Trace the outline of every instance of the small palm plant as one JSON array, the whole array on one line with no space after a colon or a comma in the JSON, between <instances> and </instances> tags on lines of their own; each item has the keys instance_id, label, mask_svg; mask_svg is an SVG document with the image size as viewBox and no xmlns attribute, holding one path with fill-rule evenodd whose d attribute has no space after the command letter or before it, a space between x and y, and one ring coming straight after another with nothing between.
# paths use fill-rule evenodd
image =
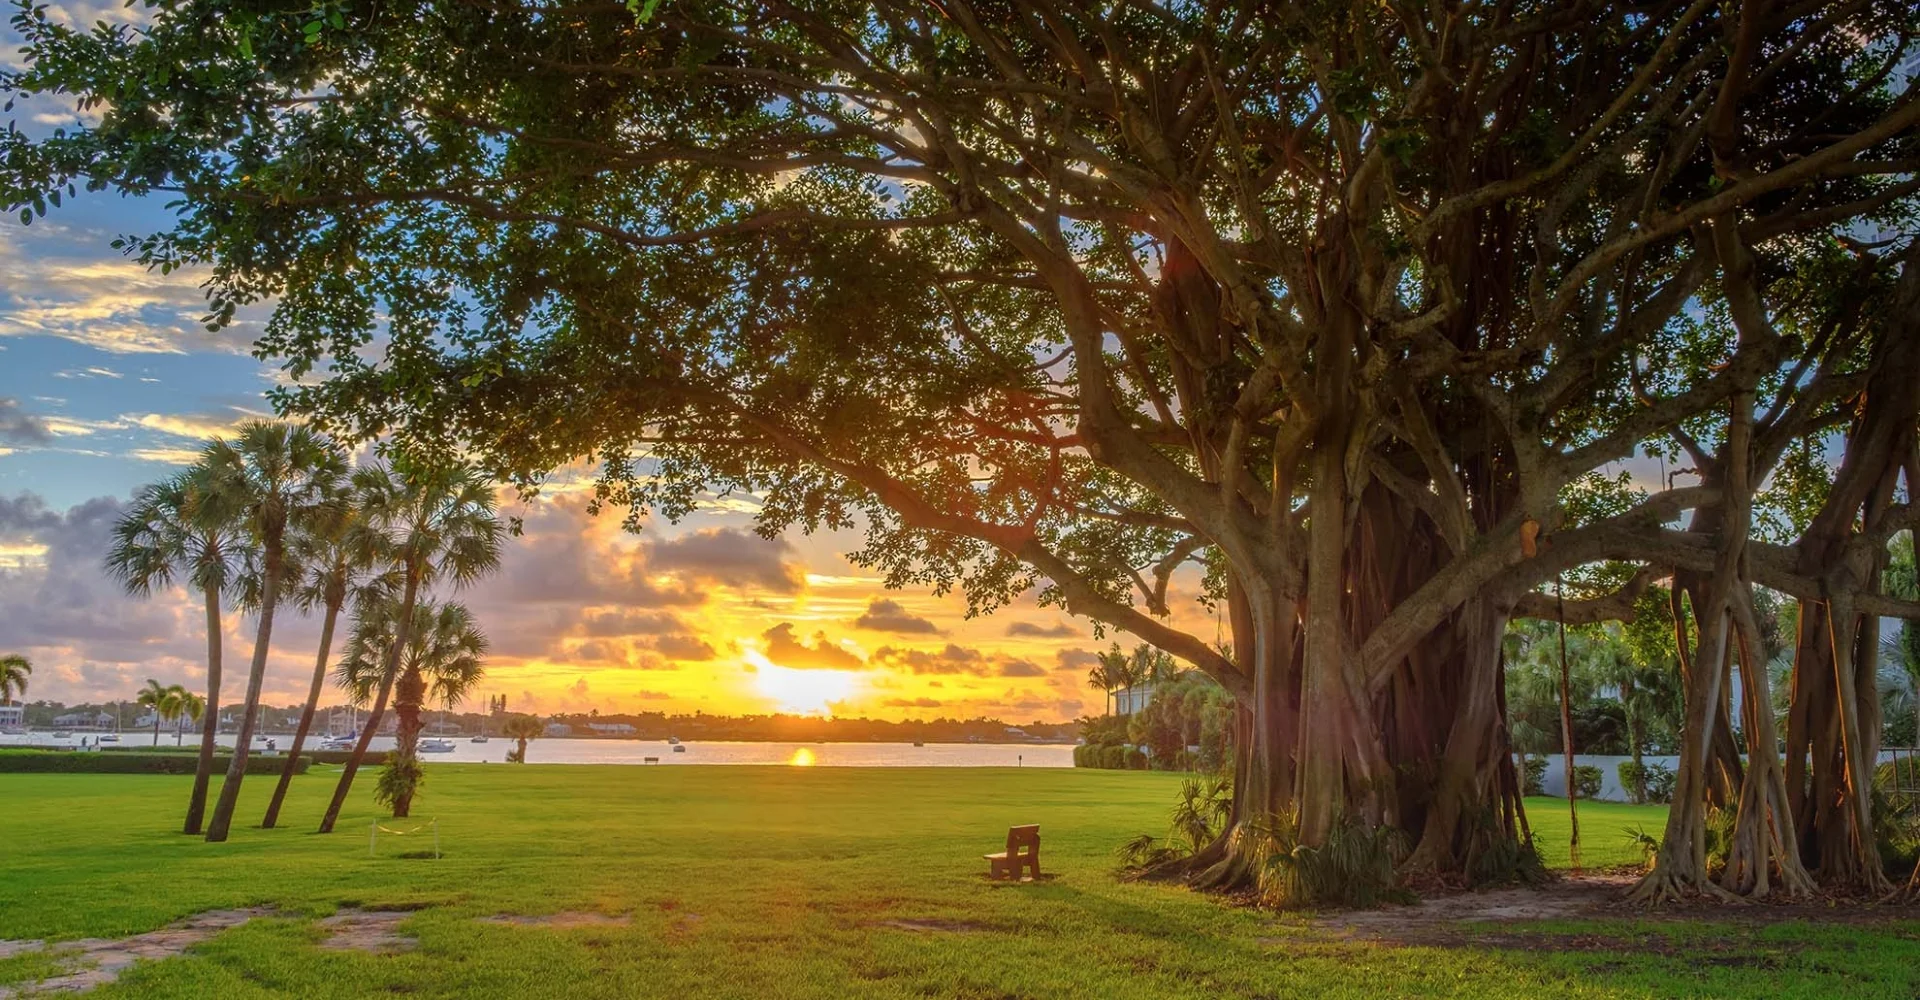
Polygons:
<instances>
[{"instance_id":1,"label":"small palm plant","mask_svg":"<svg viewBox=\"0 0 1920 1000\"><path fill-rule=\"evenodd\" d=\"M132 594L140 598L170 587L177 577L203 597L208 651L207 690L199 756L184 825L186 834L200 834L213 764L222 673L222 598L237 587L244 546L236 515L206 453L199 463L178 475L143 488L115 526L105 568Z\"/></svg>"},{"instance_id":2,"label":"small palm plant","mask_svg":"<svg viewBox=\"0 0 1920 1000\"><path fill-rule=\"evenodd\" d=\"M369 732L376 728L399 678L418 676L425 690L423 697L448 706L464 698L484 676L484 657L488 644L467 607L457 604L420 604L413 609L411 626L405 629L405 650L397 663L388 655L401 633L398 602L388 599L366 599L357 610L353 630L336 676L357 705L373 702L367 725ZM392 754L376 791L376 801L393 806L395 817L406 818L422 775L415 756Z\"/></svg>"},{"instance_id":3,"label":"small palm plant","mask_svg":"<svg viewBox=\"0 0 1920 1000\"><path fill-rule=\"evenodd\" d=\"M0 658L0 705L10 704L16 698L23 696L26 691L33 668L29 660L24 656L17 654L9 654Z\"/></svg>"},{"instance_id":4,"label":"small palm plant","mask_svg":"<svg viewBox=\"0 0 1920 1000\"><path fill-rule=\"evenodd\" d=\"M432 464L401 460L392 464L363 467L353 475L354 489L360 494L369 530L378 533L380 551L399 579L400 602L393 616L396 626L381 669L377 673L381 683L392 687L399 724L396 758L414 758L423 724L421 711L430 684L415 670L405 669L400 662L402 650L407 648L422 590L444 581L458 589L498 567L503 528L497 516L497 503L491 482L472 467L455 464ZM386 701L383 697L344 770L320 827L320 832L332 832ZM404 815L405 799L395 804L398 815Z\"/></svg>"},{"instance_id":5,"label":"small palm plant","mask_svg":"<svg viewBox=\"0 0 1920 1000\"><path fill-rule=\"evenodd\" d=\"M405 664L396 682L396 695L405 698L418 697L416 704L437 704L450 708L468 695L484 676L484 657L489 643L466 606L455 603L417 607ZM390 760L375 799L391 806L396 819L407 817L423 775L416 752L397 752ZM403 747L408 746L406 730L409 717L403 707L400 711ZM415 710L412 737L416 747L420 724ZM411 684L421 685L418 696L409 693Z\"/></svg>"},{"instance_id":6,"label":"small palm plant","mask_svg":"<svg viewBox=\"0 0 1920 1000\"><path fill-rule=\"evenodd\" d=\"M542 734L543 729L536 717L521 714L512 716L506 720L502 728L502 734L517 741L517 747L508 753L506 760L510 763L525 763L529 742Z\"/></svg>"}]
</instances>

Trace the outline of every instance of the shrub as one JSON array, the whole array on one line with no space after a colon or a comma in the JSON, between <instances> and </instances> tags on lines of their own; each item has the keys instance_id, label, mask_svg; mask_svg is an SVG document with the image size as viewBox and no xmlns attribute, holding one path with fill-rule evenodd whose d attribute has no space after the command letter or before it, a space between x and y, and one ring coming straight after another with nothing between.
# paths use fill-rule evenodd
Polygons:
<instances>
[{"instance_id":1,"label":"shrub","mask_svg":"<svg viewBox=\"0 0 1920 1000\"><path fill-rule=\"evenodd\" d=\"M1641 804L1647 801L1647 782L1649 770L1644 763L1628 760L1620 763L1617 767L1617 773L1621 786L1628 796L1630 801L1636 804Z\"/></svg>"},{"instance_id":2,"label":"shrub","mask_svg":"<svg viewBox=\"0 0 1920 1000\"><path fill-rule=\"evenodd\" d=\"M198 756L176 753L103 753L22 749L0 749L0 773L183 774L194 774ZM278 774L284 765L285 757L250 754L247 759L247 774ZM219 755L214 758L213 767L216 773L225 771L230 761L230 755ZM304 757L296 765L296 773L304 773L309 763Z\"/></svg>"},{"instance_id":3,"label":"shrub","mask_svg":"<svg viewBox=\"0 0 1920 1000\"><path fill-rule=\"evenodd\" d=\"M1576 797L1584 799L1597 798L1604 784L1604 775L1600 767L1589 765L1577 765L1574 769L1574 789Z\"/></svg>"},{"instance_id":4,"label":"shrub","mask_svg":"<svg viewBox=\"0 0 1920 1000\"><path fill-rule=\"evenodd\" d=\"M1298 844L1296 834L1288 821L1266 833L1267 857L1259 876L1261 901L1282 908L1329 906L1370 908L1389 902L1412 902L1414 898L1401 882L1396 869L1408 852L1405 834L1390 826L1372 828L1352 819L1342 819L1331 828L1323 845L1312 847Z\"/></svg>"},{"instance_id":5,"label":"shrub","mask_svg":"<svg viewBox=\"0 0 1920 1000\"><path fill-rule=\"evenodd\" d=\"M1654 763L1648 767L1646 782L1646 801L1654 803L1670 803L1673 798L1677 777L1672 768L1660 763Z\"/></svg>"},{"instance_id":6,"label":"shrub","mask_svg":"<svg viewBox=\"0 0 1920 1000\"><path fill-rule=\"evenodd\" d=\"M385 806L392 806L403 798L411 798L424 780L424 768L417 757L402 758L396 755L390 757L384 765L375 788L375 802Z\"/></svg>"},{"instance_id":7,"label":"shrub","mask_svg":"<svg viewBox=\"0 0 1920 1000\"><path fill-rule=\"evenodd\" d=\"M1524 778L1523 793L1528 796L1544 796L1544 776L1548 762L1545 757L1525 756L1523 760Z\"/></svg>"}]
</instances>

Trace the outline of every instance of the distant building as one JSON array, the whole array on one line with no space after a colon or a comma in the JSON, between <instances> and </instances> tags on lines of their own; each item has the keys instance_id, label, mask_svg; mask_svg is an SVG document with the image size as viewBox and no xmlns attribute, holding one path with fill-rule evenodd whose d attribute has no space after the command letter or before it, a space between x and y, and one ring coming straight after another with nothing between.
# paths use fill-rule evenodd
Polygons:
<instances>
[{"instance_id":1,"label":"distant building","mask_svg":"<svg viewBox=\"0 0 1920 1000\"><path fill-rule=\"evenodd\" d=\"M1005 726L1004 733L1009 736L1020 738L1026 738L1030 735L1024 728L1012 726Z\"/></svg>"},{"instance_id":2,"label":"distant building","mask_svg":"<svg viewBox=\"0 0 1920 1000\"><path fill-rule=\"evenodd\" d=\"M115 720L112 714L104 712L75 712L57 716L53 721L53 727L61 729L85 728L108 729L114 725Z\"/></svg>"},{"instance_id":3,"label":"distant building","mask_svg":"<svg viewBox=\"0 0 1920 1000\"><path fill-rule=\"evenodd\" d=\"M589 723L588 728L596 734L607 735L634 735L637 731L632 725L621 723L608 724L604 723Z\"/></svg>"},{"instance_id":4,"label":"distant building","mask_svg":"<svg viewBox=\"0 0 1920 1000\"><path fill-rule=\"evenodd\" d=\"M570 736L573 730L571 726L563 723L549 723L546 727L546 735L549 737L563 737Z\"/></svg>"},{"instance_id":5,"label":"distant building","mask_svg":"<svg viewBox=\"0 0 1920 1000\"><path fill-rule=\"evenodd\" d=\"M25 725L25 705L0 705L0 730L11 729L23 729Z\"/></svg>"},{"instance_id":6,"label":"distant building","mask_svg":"<svg viewBox=\"0 0 1920 1000\"><path fill-rule=\"evenodd\" d=\"M1123 688L1114 690L1115 707L1114 712L1119 715L1131 715L1144 709L1152 702L1155 691L1155 685L1151 683L1136 685L1130 689Z\"/></svg>"}]
</instances>

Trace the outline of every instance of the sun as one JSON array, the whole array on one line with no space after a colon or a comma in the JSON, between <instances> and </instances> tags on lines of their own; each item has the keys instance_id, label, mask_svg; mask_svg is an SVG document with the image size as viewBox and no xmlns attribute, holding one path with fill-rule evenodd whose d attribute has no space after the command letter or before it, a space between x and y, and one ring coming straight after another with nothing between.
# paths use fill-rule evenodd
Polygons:
<instances>
[{"instance_id":1,"label":"sun","mask_svg":"<svg viewBox=\"0 0 1920 1000\"><path fill-rule=\"evenodd\" d=\"M860 679L854 672L841 670L788 668L773 663L757 651L748 649L743 656L754 669L754 686L781 711L805 714L825 714L830 712L833 704L847 700L857 688Z\"/></svg>"}]
</instances>

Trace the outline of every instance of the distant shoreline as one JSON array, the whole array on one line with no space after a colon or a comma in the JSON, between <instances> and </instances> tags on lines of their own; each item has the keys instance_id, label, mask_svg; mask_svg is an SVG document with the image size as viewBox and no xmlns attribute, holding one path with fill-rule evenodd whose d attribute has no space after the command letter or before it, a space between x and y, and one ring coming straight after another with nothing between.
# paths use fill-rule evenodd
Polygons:
<instances>
[{"instance_id":1,"label":"distant shoreline","mask_svg":"<svg viewBox=\"0 0 1920 1000\"><path fill-rule=\"evenodd\" d=\"M921 741L888 739L804 739L769 737L723 736L679 738L681 744L690 745L705 743L745 743L958 746L1076 746L1078 740L979 740L929 739ZM541 736L532 741L573 740L588 742L621 742L667 744L668 737L607 735L601 734L571 734L564 736ZM151 749L151 730L121 730L120 747ZM271 738L293 737L293 730L269 730L256 728L255 735ZM468 732L433 733L425 732L423 736L469 740L476 734ZM111 730L73 729L72 739L110 734ZM183 748L198 747L199 732L186 733ZM34 729L26 733L4 734L18 736L50 736L55 730ZM173 746L171 732L163 731L159 746L164 749ZM315 743L327 737L323 733L309 731L308 742ZM488 735L490 740L511 740L494 732ZM221 730L220 736L235 736L232 730ZM147 737L150 742L138 742L141 737Z\"/></svg>"}]
</instances>

